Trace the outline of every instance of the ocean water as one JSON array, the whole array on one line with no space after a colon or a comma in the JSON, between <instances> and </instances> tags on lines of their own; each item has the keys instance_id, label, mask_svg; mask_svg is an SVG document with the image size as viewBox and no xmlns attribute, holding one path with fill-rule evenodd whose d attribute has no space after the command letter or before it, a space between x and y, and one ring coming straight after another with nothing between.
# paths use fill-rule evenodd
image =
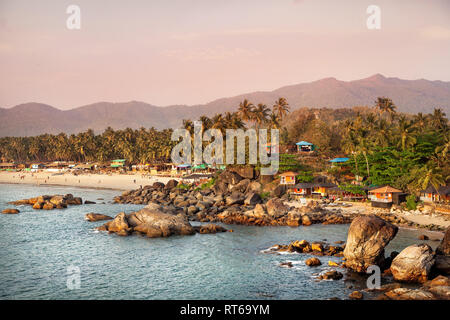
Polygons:
<instances>
[{"instance_id":1,"label":"ocean water","mask_svg":"<svg viewBox=\"0 0 450 320\"><path fill-rule=\"evenodd\" d=\"M319 257L324 265L317 267L307 267L303 262L311 256L304 254L269 254L260 252L275 244L286 244L291 241L305 239L309 241L325 240L330 243L340 240L346 241L348 225L317 225L296 228L284 227L225 226L234 232L153 239L137 236L122 237L93 230L104 222L89 222L84 220L84 215L89 212L103 213L113 216L122 211L129 213L144 207L137 205L111 204L112 199L119 191L47 186L0 184L0 210L13 207L6 202L46 194L72 194L98 203L89 205L73 206L63 210L37 211L28 206L17 207L21 212L17 215L0 214L0 299L311 299L348 298L348 294L357 288L364 288L365 282L363 277L350 285L345 280L314 282L314 274L331 268L327 266L328 260L341 261L334 257ZM393 250L399 251L408 245L420 242L417 238L421 231L402 229L386 249L387 253ZM281 268L279 262L293 261L294 268ZM427 241L434 249L439 242ZM79 278L79 288L73 279Z\"/></svg>"}]
</instances>

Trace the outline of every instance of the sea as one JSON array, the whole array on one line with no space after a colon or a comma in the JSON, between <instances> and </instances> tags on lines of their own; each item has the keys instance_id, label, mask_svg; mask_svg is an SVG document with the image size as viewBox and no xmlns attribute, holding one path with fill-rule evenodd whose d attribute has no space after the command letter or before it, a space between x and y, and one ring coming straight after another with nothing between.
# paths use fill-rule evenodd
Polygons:
<instances>
[{"instance_id":1,"label":"sea","mask_svg":"<svg viewBox=\"0 0 450 320\"><path fill-rule=\"evenodd\" d=\"M264 250L276 244L287 244L293 240L324 241L331 244L337 241L346 241L349 225L314 225L306 227L265 227L230 225L222 225L232 232L150 239L142 236L123 237L94 230L104 222L89 222L84 219L85 214L91 212L114 216L121 212L129 213L141 209L143 205L113 204L112 199L121 191L54 186L40 186L20 184L0 184L0 210L16 207L21 213L14 215L0 214L0 299L107 299L164 299L302 299L309 300L338 298L346 300L352 291L366 289L366 275L354 275L346 280L328 281L316 281L317 274L333 269L327 265L329 260L340 262L342 258L332 257L319 257L323 265L316 267L305 266L305 260L311 256L307 254L266 254ZM70 207L59 210L34 210L29 206L15 206L6 204L11 201L43 195L64 194L69 193L97 203ZM424 242L435 248L440 242L417 240L422 231L401 228L386 249L387 256L393 250L400 251L408 245ZM281 262L292 262L293 268L280 267ZM345 269L336 268L345 274Z\"/></svg>"}]
</instances>

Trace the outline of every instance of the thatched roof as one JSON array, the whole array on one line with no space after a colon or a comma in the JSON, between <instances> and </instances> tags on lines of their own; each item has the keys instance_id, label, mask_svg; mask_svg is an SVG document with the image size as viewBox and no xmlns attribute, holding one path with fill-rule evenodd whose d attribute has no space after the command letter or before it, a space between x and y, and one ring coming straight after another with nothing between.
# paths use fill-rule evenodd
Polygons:
<instances>
[{"instance_id":1,"label":"thatched roof","mask_svg":"<svg viewBox=\"0 0 450 320\"><path fill-rule=\"evenodd\" d=\"M389 186L385 186L380 188L370 190L369 193L403 193L403 191Z\"/></svg>"}]
</instances>

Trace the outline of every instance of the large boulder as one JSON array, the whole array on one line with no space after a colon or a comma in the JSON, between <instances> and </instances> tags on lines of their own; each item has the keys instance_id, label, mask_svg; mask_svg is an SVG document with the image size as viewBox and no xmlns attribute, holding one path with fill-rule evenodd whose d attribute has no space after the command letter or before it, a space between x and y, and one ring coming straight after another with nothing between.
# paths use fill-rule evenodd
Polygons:
<instances>
[{"instance_id":1,"label":"large boulder","mask_svg":"<svg viewBox=\"0 0 450 320\"><path fill-rule=\"evenodd\" d=\"M368 215L366 216L361 216L354 219L349 228L348 235L344 252L345 262L345 266L352 269L357 272L365 272L370 265L382 265L384 261L384 249L389 242L394 238L399 228L374 215Z\"/></svg>"},{"instance_id":2,"label":"large boulder","mask_svg":"<svg viewBox=\"0 0 450 320\"><path fill-rule=\"evenodd\" d=\"M285 185L278 185L277 188L276 186L272 192L272 195L275 197L279 197L283 196L286 192L286 188L287 189Z\"/></svg>"},{"instance_id":3,"label":"large boulder","mask_svg":"<svg viewBox=\"0 0 450 320\"><path fill-rule=\"evenodd\" d=\"M243 179L237 184L233 187L231 188L231 192L235 192L235 191L243 193L246 192L247 189L251 181L248 179Z\"/></svg>"},{"instance_id":4,"label":"large boulder","mask_svg":"<svg viewBox=\"0 0 450 320\"><path fill-rule=\"evenodd\" d=\"M260 183L263 184L267 184L273 181L274 177L273 175L260 175Z\"/></svg>"},{"instance_id":5,"label":"large boulder","mask_svg":"<svg viewBox=\"0 0 450 320\"><path fill-rule=\"evenodd\" d=\"M238 174L234 172L228 171L223 171L218 177L217 181L223 182L230 185L234 185L233 186L239 183L243 178Z\"/></svg>"},{"instance_id":6,"label":"large boulder","mask_svg":"<svg viewBox=\"0 0 450 320\"><path fill-rule=\"evenodd\" d=\"M113 232L122 235L127 235L131 230L131 229L128 223L126 214L123 212L121 212L111 221L106 224L107 225L107 229L109 232Z\"/></svg>"},{"instance_id":7,"label":"large boulder","mask_svg":"<svg viewBox=\"0 0 450 320\"><path fill-rule=\"evenodd\" d=\"M267 217L267 213L266 206L263 204L256 204L256 205L253 211L253 215L258 218L263 218Z\"/></svg>"},{"instance_id":8,"label":"large boulder","mask_svg":"<svg viewBox=\"0 0 450 320\"><path fill-rule=\"evenodd\" d=\"M275 218L277 218L283 216L287 214L290 208L286 205L284 203L281 199L277 198L271 198L266 204L267 211L269 215Z\"/></svg>"},{"instance_id":9,"label":"large boulder","mask_svg":"<svg viewBox=\"0 0 450 320\"><path fill-rule=\"evenodd\" d=\"M427 291L420 289L398 288L385 292L384 296L392 300L434 300L435 298L433 294Z\"/></svg>"},{"instance_id":10,"label":"large boulder","mask_svg":"<svg viewBox=\"0 0 450 320\"><path fill-rule=\"evenodd\" d=\"M450 228L449 226L446 230L444 237L436 250L436 254L442 255L446 255L450 256Z\"/></svg>"},{"instance_id":11,"label":"large boulder","mask_svg":"<svg viewBox=\"0 0 450 320\"><path fill-rule=\"evenodd\" d=\"M254 205L258 204L262 202L260 195L252 192L248 194L244 201L244 204L247 205Z\"/></svg>"},{"instance_id":12,"label":"large boulder","mask_svg":"<svg viewBox=\"0 0 450 320\"><path fill-rule=\"evenodd\" d=\"M248 186L247 191L246 189L247 194L249 192L260 193L261 191L261 183L260 183L256 181L252 181Z\"/></svg>"},{"instance_id":13,"label":"large boulder","mask_svg":"<svg viewBox=\"0 0 450 320\"><path fill-rule=\"evenodd\" d=\"M173 235L191 235L195 233L194 229L188 221L185 216L168 213L146 207L139 211L129 214L127 218L129 225L137 231L143 230L144 228L147 230L151 230L153 235L155 233L154 229L158 229L161 231L161 235L165 237Z\"/></svg>"},{"instance_id":14,"label":"large boulder","mask_svg":"<svg viewBox=\"0 0 450 320\"><path fill-rule=\"evenodd\" d=\"M232 194L225 199L227 205L230 206L236 204L243 204L245 199L245 195L243 193L239 192L233 192Z\"/></svg>"},{"instance_id":15,"label":"large boulder","mask_svg":"<svg viewBox=\"0 0 450 320\"><path fill-rule=\"evenodd\" d=\"M253 179L254 177L254 170L253 166L238 166L240 167L236 167L230 168L230 171L232 171L236 173L242 177L246 179Z\"/></svg>"},{"instance_id":16,"label":"large boulder","mask_svg":"<svg viewBox=\"0 0 450 320\"><path fill-rule=\"evenodd\" d=\"M435 258L435 266L434 266L438 273L446 275L450 275L450 256L442 255L436 255Z\"/></svg>"},{"instance_id":17,"label":"large boulder","mask_svg":"<svg viewBox=\"0 0 450 320\"><path fill-rule=\"evenodd\" d=\"M399 281L414 282L422 283L428 280L428 278L431 269L435 262L433 251L429 245L425 244L416 244L408 247L401 251L393 260L390 269L395 280Z\"/></svg>"},{"instance_id":18,"label":"large boulder","mask_svg":"<svg viewBox=\"0 0 450 320\"><path fill-rule=\"evenodd\" d=\"M170 180L166 183L165 188L166 189L170 190L174 188L178 185L178 181L173 179Z\"/></svg>"},{"instance_id":19,"label":"large boulder","mask_svg":"<svg viewBox=\"0 0 450 320\"><path fill-rule=\"evenodd\" d=\"M65 202L65 200L63 196L61 195L56 195L52 196L49 200L49 202L55 205L56 206L61 204Z\"/></svg>"}]
</instances>

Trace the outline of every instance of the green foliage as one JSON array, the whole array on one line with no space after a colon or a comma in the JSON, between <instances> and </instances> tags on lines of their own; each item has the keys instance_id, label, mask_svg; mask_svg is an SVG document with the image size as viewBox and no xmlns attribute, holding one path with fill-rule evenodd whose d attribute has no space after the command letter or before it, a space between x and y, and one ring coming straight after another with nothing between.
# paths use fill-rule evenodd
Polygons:
<instances>
[{"instance_id":1,"label":"green foliage","mask_svg":"<svg viewBox=\"0 0 450 320\"><path fill-rule=\"evenodd\" d=\"M366 191L361 187L362 186L350 184L346 184L344 185L340 185L339 188L344 191L355 195L366 195Z\"/></svg>"},{"instance_id":2,"label":"green foliage","mask_svg":"<svg viewBox=\"0 0 450 320\"><path fill-rule=\"evenodd\" d=\"M205 183L203 183L200 187L201 190L203 190L207 188L210 188L215 185L216 180L215 176L214 178L212 178L208 181Z\"/></svg>"},{"instance_id":3,"label":"green foliage","mask_svg":"<svg viewBox=\"0 0 450 320\"><path fill-rule=\"evenodd\" d=\"M314 179L314 177L311 171L306 171L296 176L296 181L299 183L305 183L312 182Z\"/></svg>"},{"instance_id":4,"label":"green foliage","mask_svg":"<svg viewBox=\"0 0 450 320\"><path fill-rule=\"evenodd\" d=\"M305 169L306 167L300 163L298 159L297 160L297 155L291 154L280 154L279 157L279 172L281 173L289 171L292 171L297 172Z\"/></svg>"},{"instance_id":5,"label":"green foliage","mask_svg":"<svg viewBox=\"0 0 450 320\"><path fill-rule=\"evenodd\" d=\"M262 192L258 195L260 195L261 199L265 200L266 199L270 196L270 192Z\"/></svg>"},{"instance_id":6,"label":"green foliage","mask_svg":"<svg viewBox=\"0 0 450 320\"><path fill-rule=\"evenodd\" d=\"M177 188L187 190L188 190L193 186L190 184L180 183L175 187Z\"/></svg>"},{"instance_id":7,"label":"green foliage","mask_svg":"<svg viewBox=\"0 0 450 320\"><path fill-rule=\"evenodd\" d=\"M409 210L416 210L417 206L416 198L415 195L411 194L412 195L407 196L406 201L406 208Z\"/></svg>"}]
</instances>

